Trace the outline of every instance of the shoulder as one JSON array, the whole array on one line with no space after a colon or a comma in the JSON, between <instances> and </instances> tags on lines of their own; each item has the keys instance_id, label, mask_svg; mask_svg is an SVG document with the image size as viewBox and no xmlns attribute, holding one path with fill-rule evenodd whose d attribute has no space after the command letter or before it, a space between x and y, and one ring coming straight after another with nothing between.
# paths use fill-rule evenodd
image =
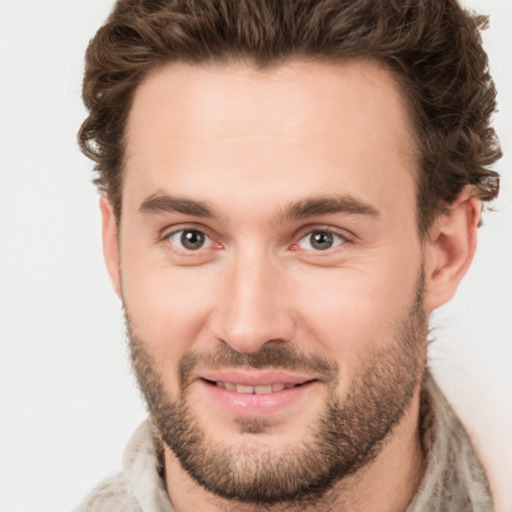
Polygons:
<instances>
[{"instance_id":1,"label":"shoulder","mask_svg":"<svg viewBox=\"0 0 512 512\"><path fill-rule=\"evenodd\" d=\"M135 432L128 443L123 456L123 468L122 472L105 480L97 486L74 512L174 512L168 496L163 478L163 464L161 446L153 427L149 421L145 421Z\"/></svg>"},{"instance_id":2,"label":"shoulder","mask_svg":"<svg viewBox=\"0 0 512 512\"><path fill-rule=\"evenodd\" d=\"M131 493L126 481L121 473L106 479L97 486L74 512L142 512L136 500Z\"/></svg>"}]
</instances>

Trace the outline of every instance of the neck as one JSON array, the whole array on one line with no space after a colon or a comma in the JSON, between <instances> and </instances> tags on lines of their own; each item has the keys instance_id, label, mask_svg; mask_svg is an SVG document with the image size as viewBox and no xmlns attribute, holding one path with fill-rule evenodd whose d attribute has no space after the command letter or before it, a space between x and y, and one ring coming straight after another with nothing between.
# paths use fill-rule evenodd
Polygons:
<instances>
[{"instance_id":1,"label":"neck","mask_svg":"<svg viewBox=\"0 0 512 512\"><path fill-rule=\"evenodd\" d=\"M331 510L357 512L404 512L412 499L423 475L424 461L419 430L419 389L401 420L387 436L380 452L373 461L355 473L339 481L321 498L302 503L282 504L263 506L241 503L221 498L206 490L185 472L172 452L166 446L164 450L165 476L166 485L170 500L176 512L194 512L198 510L206 512L291 512L295 511L306 512L312 511L319 512Z\"/></svg>"}]
</instances>

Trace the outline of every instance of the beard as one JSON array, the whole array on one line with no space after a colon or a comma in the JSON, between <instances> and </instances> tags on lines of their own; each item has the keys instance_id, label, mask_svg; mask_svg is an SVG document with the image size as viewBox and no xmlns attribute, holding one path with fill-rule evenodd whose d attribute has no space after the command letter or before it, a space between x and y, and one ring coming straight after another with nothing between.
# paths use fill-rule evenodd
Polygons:
<instances>
[{"instance_id":1,"label":"beard","mask_svg":"<svg viewBox=\"0 0 512 512\"><path fill-rule=\"evenodd\" d=\"M318 355L303 354L284 344L264 345L258 353L248 354L236 352L225 344L212 353L189 352L178 363L179 393L174 398L165 390L155 362L145 348L147 344L135 335L127 312L127 328L134 371L152 421L163 443L172 451L183 468L192 478L206 489L223 498L260 505L308 503L322 497L336 483L372 462L382 449L393 428L399 423L423 377L428 320L423 307L424 278L422 273L417 286L415 298L407 312L395 322L392 340L383 348L375 348L353 379L343 401L336 393L339 371L336 363ZM276 451L258 443L257 436L268 429L268 421L260 418L246 418L235 420L248 441L235 445L217 440L199 422L190 400L190 385L199 368L219 369L224 367L235 368L265 368L313 372L328 386L327 400L319 417L309 426L300 443Z\"/></svg>"}]
</instances>

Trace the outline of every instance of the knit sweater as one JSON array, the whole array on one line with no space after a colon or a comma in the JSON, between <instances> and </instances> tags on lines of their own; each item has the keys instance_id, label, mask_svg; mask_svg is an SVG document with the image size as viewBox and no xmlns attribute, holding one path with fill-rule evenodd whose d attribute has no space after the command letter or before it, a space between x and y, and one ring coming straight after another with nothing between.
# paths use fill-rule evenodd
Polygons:
<instances>
[{"instance_id":1,"label":"knit sweater","mask_svg":"<svg viewBox=\"0 0 512 512\"><path fill-rule=\"evenodd\" d=\"M422 391L420 412L422 440L427 461L424 477L414 497L405 512L493 512L493 507L485 474L471 444L464 428L431 376L427 373ZM103 481L74 512L175 512L165 488L159 446L150 421L146 421L138 429L130 440L123 457L123 472Z\"/></svg>"}]
</instances>

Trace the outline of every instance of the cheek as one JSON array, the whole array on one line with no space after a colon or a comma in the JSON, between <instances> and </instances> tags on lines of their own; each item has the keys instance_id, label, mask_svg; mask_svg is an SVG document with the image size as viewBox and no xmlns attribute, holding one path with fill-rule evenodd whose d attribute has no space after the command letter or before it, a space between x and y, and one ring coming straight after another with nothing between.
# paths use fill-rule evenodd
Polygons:
<instances>
[{"instance_id":1,"label":"cheek","mask_svg":"<svg viewBox=\"0 0 512 512\"><path fill-rule=\"evenodd\" d=\"M155 360L162 366L173 368L199 337L207 317L206 296L207 287L203 286L196 270L188 269L177 272L159 265L145 266L136 257L122 263L122 274L123 298L133 331L139 339L143 341L147 349Z\"/></svg>"},{"instance_id":2,"label":"cheek","mask_svg":"<svg viewBox=\"0 0 512 512\"><path fill-rule=\"evenodd\" d=\"M295 307L302 322L304 344L313 340L327 356L336 359L341 371L352 372L365 360L371 356L373 349L386 346L394 342L397 320L403 318L415 297L419 266L414 266L409 269L403 269L391 263L387 268L380 267L374 270L344 269L330 274L302 275L294 290Z\"/></svg>"}]
</instances>

